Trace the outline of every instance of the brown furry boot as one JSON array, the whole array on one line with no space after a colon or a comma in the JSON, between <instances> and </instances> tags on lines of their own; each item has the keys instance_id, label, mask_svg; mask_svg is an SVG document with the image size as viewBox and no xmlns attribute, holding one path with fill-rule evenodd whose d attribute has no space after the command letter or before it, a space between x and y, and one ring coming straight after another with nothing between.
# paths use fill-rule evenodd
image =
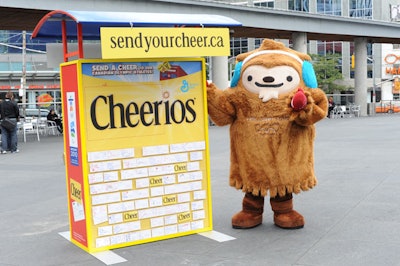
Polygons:
<instances>
[{"instance_id":1,"label":"brown furry boot","mask_svg":"<svg viewBox=\"0 0 400 266\"><path fill-rule=\"evenodd\" d=\"M303 227L305 222L303 216L294 210L293 209L292 194L290 193L282 197L278 196L274 198L270 198L270 202L272 209L274 212L274 221L275 225L281 228L286 229L298 229Z\"/></svg>"},{"instance_id":2,"label":"brown furry boot","mask_svg":"<svg viewBox=\"0 0 400 266\"><path fill-rule=\"evenodd\" d=\"M232 218L232 227L236 229L246 229L256 227L262 223L262 218L264 206L264 197L260 196L255 196L251 193L246 193L243 199L242 206L242 211L236 214Z\"/></svg>"}]
</instances>

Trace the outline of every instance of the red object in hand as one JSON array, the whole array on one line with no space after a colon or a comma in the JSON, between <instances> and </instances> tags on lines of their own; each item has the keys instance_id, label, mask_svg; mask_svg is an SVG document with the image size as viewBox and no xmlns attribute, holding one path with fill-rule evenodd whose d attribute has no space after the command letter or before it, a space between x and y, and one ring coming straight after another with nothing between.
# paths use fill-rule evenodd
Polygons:
<instances>
[{"instance_id":1,"label":"red object in hand","mask_svg":"<svg viewBox=\"0 0 400 266\"><path fill-rule=\"evenodd\" d=\"M303 89L299 88L298 89L298 90L293 97L291 101L291 106L295 111L299 111L303 109L307 104L307 98L305 94Z\"/></svg>"}]
</instances>

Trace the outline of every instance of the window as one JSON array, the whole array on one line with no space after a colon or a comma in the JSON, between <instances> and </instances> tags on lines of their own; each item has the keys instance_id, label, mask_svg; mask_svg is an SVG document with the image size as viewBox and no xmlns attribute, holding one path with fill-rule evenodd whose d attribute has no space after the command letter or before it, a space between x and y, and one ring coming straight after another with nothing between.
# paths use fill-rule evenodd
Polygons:
<instances>
[{"instance_id":1,"label":"window","mask_svg":"<svg viewBox=\"0 0 400 266\"><path fill-rule=\"evenodd\" d=\"M372 19L373 18L372 9L373 11L372 0L350 0L349 3L349 12L350 12L349 16L351 17L355 17L368 19Z\"/></svg>"},{"instance_id":2,"label":"window","mask_svg":"<svg viewBox=\"0 0 400 266\"><path fill-rule=\"evenodd\" d=\"M248 39L246 38L231 38L230 42L231 50L231 56L236 56L242 53L248 52ZM256 50L261 44L263 39L261 38L258 38L254 39L254 46Z\"/></svg>"},{"instance_id":3,"label":"window","mask_svg":"<svg viewBox=\"0 0 400 266\"><path fill-rule=\"evenodd\" d=\"M373 69L374 65L373 56L373 48L372 43L368 43L367 46L367 77L369 78L373 78Z\"/></svg>"},{"instance_id":4,"label":"window","mask_svg":"<svg viewBox=\"0 0 400 266\"><path fill-rule=\"evenodd\" d=\"M324 14L340 16L342 15L341 0L317 0L317 13Z\"/></svg>"},{"instance_id":5,"label":"window","mask_svg":"<svg viewBox=\"0 0 400 266\"><path fill-rule=\"evenodd\" d=\"M330 42L318 41L317 43L317 47L318 55L321 55L326 57L327 58L331 58L334 54L339 56L336 67L342 74L342 42Z\"/></svg>"},{"instance_id":6,"label":"window","mask_svg":"<svg viewBox=\"0 0 400 266\"><path fill-rule=\"evenodd\" d=\"M274 1L255 1L253 2L254 6L264 7L268 7L273 8L274 6Z\"/></svg>"},{"instance_id":7,"label":"window","mask_svg":"<svg viewBox=\"0 0 400 266\"><path fill-rule=\"evenodd\" d=\"M367 77L369 78L373 78L373 69L374 65L373 56L373 47L371 43L368 43L367 46ZM353 42L351 43L350 44L350 58L349 63L351 66L351 56L355 53L354 50L355 50L354 46L354 42ZM354 78L354 73L355 69L351 68L350 69L350 78Z\"/></svg>"},{"instance_id":8,"label":"window","mask_svg":"<svg viewBox=\"0 0 400 266\"><path fill-rule=\"evenodd\" d=\"M309 12L309 0L289 0L288 3L289 10L301 11L305 12Z\"/></svg>"},{"instance_id":9,"label":"window","mask_svg":"<svg viewBox=\"0 0 400 266\"><path fill-rule=\"evenodd\" d=\"M319 55L334 54L341 54L342 52L342 42L330 42L318 41L317 45L318 49L318 53Z\"/></svg>"},{"instance_id":10,"label":"window","mask_svg":"<svg viewBox=\"0 0 400 266\"><path fill-rule=\"evenodd\" d=\"M232 4L236 5L240 5L249 6L252 4L253 6L262 7L266 7L273 8L275 0L257 0L253 1L246 1L234 2L233 0Z\"/></svg>"},{"instance_id":11,"label":"window","mask_svg":"<svg viewBox=\"0 0 400 266\"><path fill-rule=\"evenodd\" d=\"M232 56L236 56L240 54L248 51L248 39L246 38L231 38L230 44L231 48L231 54Z\"/></svg>"},{"instance_id":12,"label":"window","mask_svg":"<svg viewBox=\"0 0 400 266\"><path fill-rule=\"evenodd\" d=\"M256 39L255 40L255 48L259 48L261 46L263 39L262 38L258 38Z\"/></svg>"}]
</instances>

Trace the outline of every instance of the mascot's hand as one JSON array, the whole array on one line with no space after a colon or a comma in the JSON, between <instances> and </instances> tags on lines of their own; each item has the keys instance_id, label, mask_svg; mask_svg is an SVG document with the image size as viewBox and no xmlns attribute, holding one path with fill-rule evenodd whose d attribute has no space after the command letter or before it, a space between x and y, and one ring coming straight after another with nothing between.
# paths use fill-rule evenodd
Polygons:
<instances>
[{"instance_id":1,"label":"mascot's hand","mask_svg":"<svg viewBox=\"0 0 400 266\"><path fill-rule=\"evenodd\" d=\"M236 108L230 103L226 94L224 90L219 89L215 84L211 82L207 82L207 97L208 111L209 115L212 120L216 125L221 126L232 124L236 116Z\"/></svg>"},{"instance_id":2,"label":"mascot's hand","mask_svg":"<svg viewBox=\"0 0 400 266\"><path fill-rule=\"evenodd\" d=\"M307 120L307 116L308 118L312 113L314 103L314 99L312 97L310 92L306 91L305 91L301 88L299 88L293 95L290 100L290 106L292 110L292 115L291 113L290 120L292 121L297 120L301 121L303 120Z\"/></svg>"},{"instance_id":3,"label":"mascot's hand","mask_svg":"<svg viewBox=\"0 0 400 266\"><path fill-rule=\"evenodd\" d=\"M217 90L217 88L214 83L210 82L212 81L207 80L206 82L207 92L210 93L216 90Z\"/></svg>"},{"instance_id":4,"label":"mascot's hand","mask_svg":"<svg viewBox=\"0 0 400 266\"><path fill-rule=\"evenodd\" d=\"M305 108L307 104L307 98L305 94L303 89L299 88L298 89L298 90L294 95L291 101L291 107L292 107L294 111L299 111Z\"/></svg>"}]
</instances>

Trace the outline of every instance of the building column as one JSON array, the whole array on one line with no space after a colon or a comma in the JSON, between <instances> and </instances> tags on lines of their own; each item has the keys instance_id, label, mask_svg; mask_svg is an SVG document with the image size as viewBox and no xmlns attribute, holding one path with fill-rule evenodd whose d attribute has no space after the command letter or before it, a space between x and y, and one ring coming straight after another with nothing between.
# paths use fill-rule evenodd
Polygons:
<instances>
[{"instance_id":1,"label":"building column","mask_svg":"<svg viewBox=\"0 0 400 266\"><path fill-rule=\"evenodd\" d=\"M307 33L301 32L293 32L292 35L293 49L297 51L302 53L307 54Z\"/></svg>"},{"instance_id":2,"label":"building column","mask_svg":"<svg viewBox=\"0 0 400 266\"><path fill-rule=\"evenodd\" d=\"M215 57L211 57L211 77L212 81L218 88L223 89L227 88L229 86L228 71L228 57L224 56L213 56Z\"/></svg>"},{"instance_id":3,"label":"building column","mask_svg":"<svg viewBox=\"0 0 400 266\"><path fill-rule=\"evenodd\" d=\"M255 38L247 38L248 46L247 44L248 51L253 51L255 48Z\"/></svg>"},{"instance_id":4,"label":"building column","mask_svg":"<svg viewBox=\"0 0 400 266\"><path fill-rule=\"evenodd\" d=\"M342 74L344 79L346 80L350 80L351 64L347 62L349 62L351 61L350 48L350 43L348 42L343 42L342 45ZM353 85L352 83L351 85Z\"/></svg>"},{"instance_id":5,"label":"building column","mask_svg":"<svg viewBox=\"0 0 400 266\"><path fill-rule=\"evenodd\" d=\"M354 76L355 82L355 104L360 106L360 116L367 116L367 39L363 37L358 37L354 39L355 70Z\"/></svg>"}]
</instances>

